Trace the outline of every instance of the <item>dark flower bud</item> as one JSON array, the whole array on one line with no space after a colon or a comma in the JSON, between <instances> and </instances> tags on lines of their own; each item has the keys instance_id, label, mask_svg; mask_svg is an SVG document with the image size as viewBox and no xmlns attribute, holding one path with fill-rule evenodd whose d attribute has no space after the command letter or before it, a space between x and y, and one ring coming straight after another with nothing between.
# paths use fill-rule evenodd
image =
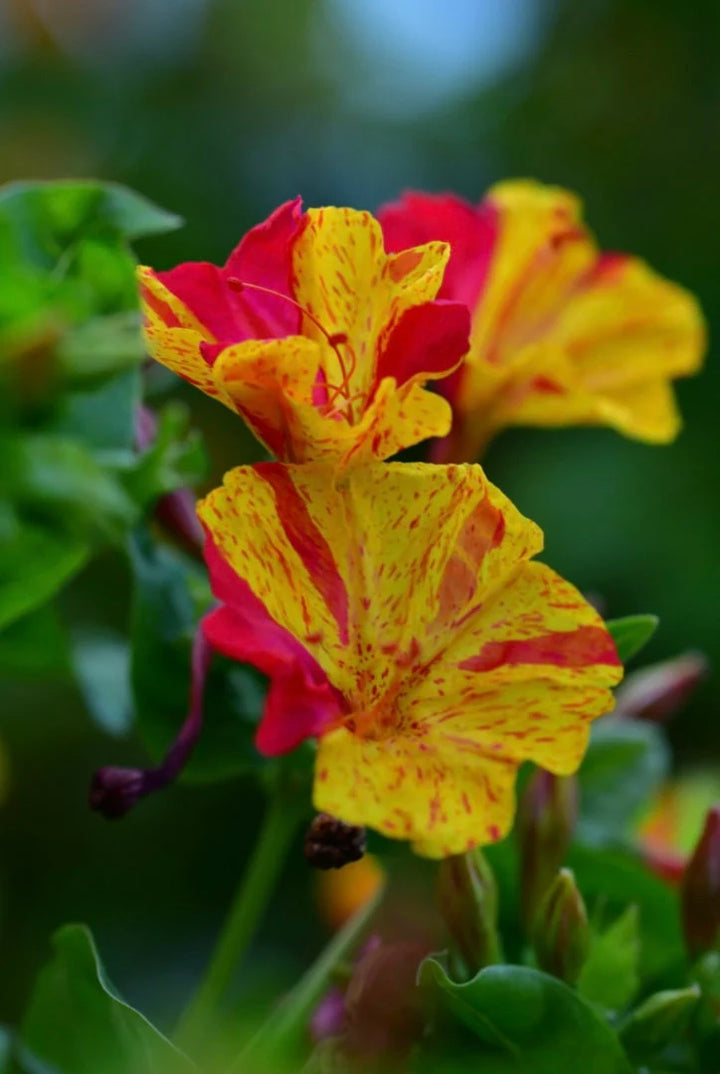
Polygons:
<instances>
[{"instance_id":1,"label":"dark flower bud","mask_svg":"<svg viewBox=\"0 0 720 1074\"><path fill-rule=\"evenodd\" d=\"M440 862L438 878L438 895L441 913L468 976L472 976L483 967L500 961L500 947L497 926L498 902L497 886L494 875L482 852L476 849L465 854L449 857Z\"/></svg>"},{"instance_id":2,"label":"dark flower bud","mask_svg":"<svg viewBox=\"0 0 720 1074\"><path fill-rule=\"evenodd\" d=\"M533 935L533 943L539 968L571 984L577 981L588 954L590 935L586 907L571 870L561 869L548 891L535 920Z\"/></svg>"},{"instance_id":3,"label":"dark flower bud","mask_svg":"<svg viewBox=\"0 0 720 1074\"><path fill-rule=\"evenodd\" d=\"M615 715L658 722L664 722L674 715L690 697L707 673L707 661L701 653L689 652L674 659L645 668L629 675L617 692L616 699Z\"/></svg>"},{"instance_id":4,"label":"dark flower bud","mask_svg":"<svg viewBox=\"0 0 720 1074\"><path fill-rule=\"evenodd\" d=\"M529 780L519 801L516 828L520 848L521 894L521 907L523 920L527 933L532 930L534 916L563 862L571 841L578 814L578 786L576 776L560 777L538 768Z\"/></svg>"},{"instance_id":5,"label":"dark flower bud","mask_svg":"<svg viewBox=\"0 0 720 1074\"><path fill-rule=\"evenodd\" d=\"M717 947L720 942L720 805L715 805L707 813L703 832L686 867L681 886L681 904L686 946L692 957Z\"/></svg>"},{"instance_id":6,"label":"dark flower bud","mask_svg":"<svg viewBox=\"0 0 720 1074\"><path fill-rule=\"evenodd\" d=\"M366 849L366 832L364 828L347 824L327 814L321 813L314 818L307 831L304 844L305 857L310 864L319 869L336 869L362 858Z\"/></svg>"},{"instance_id":7,"label":"dark flower bud","mask_svg":"<svg viewBox=\"0 0 720 1074\"><path fill-rule=\"evenodd\" d=\"M425 1026L426 1016L424 996L416 982L418 966L427 953L425 946L417 942L409 941L375 945L361 957L349 984L345 998L346 1017L343 1038L348 1055L365 1059L398 1061L406 1058Z\"/></svg>"},{"instance_id":8,"label":"dark flower bud","mask_svg":"<svg viewBox=\"0 0 720 1074\"><path fill-rule=\"evenodd\" d=\"M143 795L146 775L145 770L119 767L106 767L98 770L93 776L88 798L90 808L100 813L108 819L119 819L129 811Z\"/></svg>"}]
</instances>

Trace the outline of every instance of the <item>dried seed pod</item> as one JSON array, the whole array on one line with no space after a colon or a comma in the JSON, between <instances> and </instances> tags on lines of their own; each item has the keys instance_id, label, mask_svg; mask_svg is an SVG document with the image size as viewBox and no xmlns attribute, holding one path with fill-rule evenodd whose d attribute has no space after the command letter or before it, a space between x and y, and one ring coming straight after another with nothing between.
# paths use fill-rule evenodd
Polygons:
<instances>
[{"instance_id":1,"label":"dried seed pod","mask_svg":"<svg viewBox=\"0 0 720 1074\"><path fill-rule=\"evenodd\" d=\"M362 858L366 849L366 828L349 825L327 814L320 813L312 821L305 836L304 851L307 861L316 868L325 869L336 869Z\"/></svg>"}]
</instances>

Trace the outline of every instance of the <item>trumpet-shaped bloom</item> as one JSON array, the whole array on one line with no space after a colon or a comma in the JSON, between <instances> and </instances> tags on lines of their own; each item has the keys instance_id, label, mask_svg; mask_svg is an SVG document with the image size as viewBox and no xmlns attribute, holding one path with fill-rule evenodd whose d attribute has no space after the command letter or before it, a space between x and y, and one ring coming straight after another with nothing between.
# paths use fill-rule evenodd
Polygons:
<instances>
[{"instance_id":1,"label":"trumpet-shaped bloom","mask_svg":"<svg viewBox=\"0 0 720 1074\"><path fill-rule=\"evenodd\" d=\"M609 425L629 436L657 444L674 439L681 425L670 380L698 371L704 348L704 325L698 305L689 293L659 276L636 257L601 253L582 220L580 201L567 191L527 181L509 181L495 186L477 208L451 195L408 194L379 213L388 247L393 250L408 243L443 239L451 243L452 254L440 295L466 302L473 312L471 347L461 371L441 386L457 413L451 439L437 457L472 458L495 431L508 424L551 426L588 423Z\"/></svg>"},{"instance_id":2,"label":"trumpet-shaped bloom","mask_svg":"<svg viewBox=\"0 0 720 1074\"><path fill-rule=\"evenodd\" d=\"M575 772L585 751L590 721L613 707L610 691L623 674L614 645L596 612L575 589L547 567L530 560L542 548L542 533L488 482L480 466L434 466L423 464L373 464L348 471L340 482L326 464L291 466L271 463L233 469L198 509L209 536L206 551L214 592L223 604L205 621L210 644L231 657L252 663L270 676L271 685L256 744L266 754L285 752L307 737L318 738L314 806L350 824L368 825L391 837L411 839L419 853L438 858L501 838L512 823L516 767L528 759L559 775Z\"/></svg>"},{"instance_id":3,"label":"trumpet-shaped bloom","mask_svg":"<svg viewBox=\"0 0 720 1074\"><path fill-rule=\"evenodd\" d=\"M445 399L424 389L424 382L450 374L467 351L470 317L463 303L436 300L450 249L441 241L391 254L385 253L380 226L369 213L340 208L311 209L303 214L298 199L281 206L263 223L249 231L222 268L206 263L189 263L159 274L146 267L139 270L147 347L152 356L239 414L274 455L288 461L325 460L343 464L385 458L430 436L445 435L450 429L451 411Z\"/></svg>"}]
</instances>

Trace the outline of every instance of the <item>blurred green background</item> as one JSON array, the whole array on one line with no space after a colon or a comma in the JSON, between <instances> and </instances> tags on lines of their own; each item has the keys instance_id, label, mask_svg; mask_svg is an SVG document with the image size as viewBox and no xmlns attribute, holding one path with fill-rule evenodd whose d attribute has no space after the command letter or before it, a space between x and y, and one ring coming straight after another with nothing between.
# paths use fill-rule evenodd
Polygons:
<instances>
[{"instance_id":1,"label":"blurred green background","mask_svg":"<svg viewBox=\"0 0 720 1074\"><path fill-rule=\"evenodd\" d=\"M589 220L605 248L634 252L700 295L713 335L720 308L720 141L720 6L708 0L382 0L0 0L0 179L99 176L128 184L187 219L184 230L139 245L142 259L161 269L183 259L223 260L243 232L283 200L301 192L307 204L345 204L371 209L406 187L455 190L475 200L499 178L526 175L568 186L584 196ZM7 756L6 797L0 813L0 1021L16 1019L54 926L71 919L90 923L111 973L128 997L167 1025L206 956L256 827L261 805L238 783L207 789L173 788L113 826L88 811L85 800L90 773L98 764L143 762L139 744L111 740L93 726L75 690L64 682L17 678L0 693L0 741ZM602 596L608 616L653 610L662 626L646 654L648 660L699 647L720 667L718 618L720 503L716 405L720 372L711 350L706 372L678 387L687 429L671 448L647 448L604 430L508 431L490 449L487 472L547 532L546 560L578 585ZM292 861L259 969L260 976L291 975L323 942L312 883L298 849ZM717 676L707 682L670 732L681 760L720 760L720 688ZM64 601L121 628L127 615L127 582L120 558L107 554L75 583ZM230 414L178 385L209 443L213 483L230 466L258 453Z\"/></svg>"}]
</instances>

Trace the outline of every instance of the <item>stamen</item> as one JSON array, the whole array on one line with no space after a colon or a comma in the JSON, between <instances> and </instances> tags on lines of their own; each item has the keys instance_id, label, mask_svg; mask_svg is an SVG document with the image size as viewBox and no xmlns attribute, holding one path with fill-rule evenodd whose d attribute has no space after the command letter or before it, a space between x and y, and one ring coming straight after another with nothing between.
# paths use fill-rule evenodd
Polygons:
<instances>
[{"instance_id":1,"label":"stamen","mask_svg":"<svg viewBox=\"0 0 720 1074\"><path fill-rule=\"evenodd\" d=\"M308 318L322 334L337 357L342 377L341 387L337 391L348 398L350 391L350 379L356 370L356 360L354 351L350 349L351 365L349 369L345 367L345 362L338 348L349 341L345 332L330 334L324 327L314 314L291 297L276 290L264 286L243 281L236 277L227 277L227 283L231 290L240 293L246 289L253 290L270 295L290 303L304 316ZM352 422L352 410L350 410L350 419Z\"/></svg>"}]
</instances>

